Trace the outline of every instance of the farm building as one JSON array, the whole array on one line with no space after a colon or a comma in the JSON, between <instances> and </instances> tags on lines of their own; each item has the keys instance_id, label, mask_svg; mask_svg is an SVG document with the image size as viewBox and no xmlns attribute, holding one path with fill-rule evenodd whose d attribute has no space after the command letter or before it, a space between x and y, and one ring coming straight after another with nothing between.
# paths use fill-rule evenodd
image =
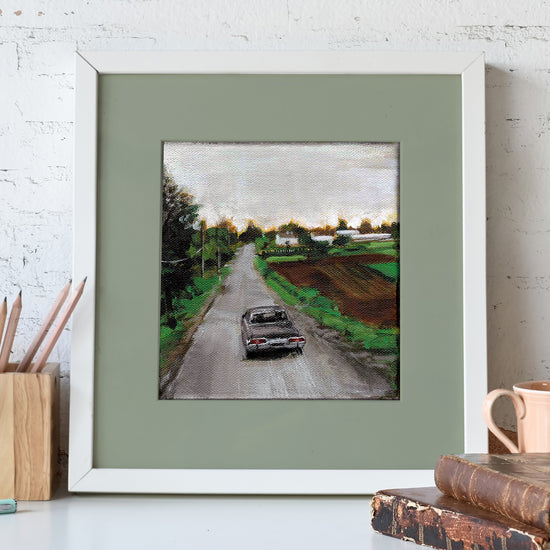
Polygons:
<instances>
[{"instance_id":1,"label":"farm building","mask_svg":"<svg viewBox=\"0 0 550 550\"><path fill-rule=\"evenodd\" d=\"M291 246L299 244L298 238L294 233L290 232L280 232L282 233L277 233L276 238L275 244L278 246Z\"/></svg>"},{"instance_id":2,"label":"farm building","mask_svg":"<svg viewBox=\"0 0 550 550\"><path fill-rule=\"evenodd\" d=\"M339 236L345 236L352 237L352 239L354 235L359 235L359 231L355 229L347 229L345 230L336 230L336 234Z\"/></svg>"},{"instance_id":3,"label":"farm building","mask_svg":"<svg viewBox=\"0 0 550 550\"><path fill-rule=\"evenodd\" d=\"M388 240L392 240L392 235L388 233L371 233L367 234L357 234L351 235L352 241L359 242L379 241Z\"/></svg>"},{"instance_id":4,"label":"farm building","mask_svg":"<svg viewBox=\"0 0 550 550\"><path fill-rule=\"evenodd\" d=\"M335 238L333 235L317 235L313 233L311 235L312 240L316 242L327 242L331 246Z\"/></svg>"}]
</instances>

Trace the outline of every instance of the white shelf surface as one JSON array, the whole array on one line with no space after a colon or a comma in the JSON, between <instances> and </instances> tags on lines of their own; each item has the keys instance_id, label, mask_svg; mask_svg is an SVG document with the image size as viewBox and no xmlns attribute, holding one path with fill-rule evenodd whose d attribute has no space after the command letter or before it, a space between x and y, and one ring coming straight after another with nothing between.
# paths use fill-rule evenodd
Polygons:
<instances>
[{"instance_id":1,"label":"white shelf surface","mask_svg":"<svg viewBox=\"0 0 550 550\"><path fill-rule=\"evenodd\" d=\"M0 515L0 548L23 550L119 550L123 549L142 550L186 549L193 550L283 550L325 549L404 550L415 546L374 532L370 526L370 497L276 497L186 496L64 495L48 502L19 502L17 514Z\"/></svg>"}]
</instances>

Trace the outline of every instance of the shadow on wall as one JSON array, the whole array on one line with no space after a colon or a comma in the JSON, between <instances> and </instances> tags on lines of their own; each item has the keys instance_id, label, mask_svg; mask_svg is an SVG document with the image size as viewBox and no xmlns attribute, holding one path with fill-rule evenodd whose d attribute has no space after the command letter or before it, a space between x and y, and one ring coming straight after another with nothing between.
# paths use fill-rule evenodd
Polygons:
<instances>
[{"instance_id":1,"label":"shadow on wall","mask_svg":"<svg viewBox=\"0 0 550 550\"><path fill-rule=\"evenodd\" d=\"M510 388L515 382L531 379L549 378L550 374L542 363L536 349L545 341L540 326L535 326L536 306L531 302L532 294L525 291L536 289L537 283L534 271L537 259L536 243L532 239L536 229L530 204L536 198L537 178L541 176L537 166L537 142L544 127L538 132L521 121L535 119L533 111L537 105L544 106L547 102L547 91L544 86L526 78L513 68L505 70L487 65L486 78L487 225L488 391L500 387ZM500 399L495 405L494 411L496 423L507 429L515 429L516 422L511 400ZM550 131L550 120L546 118L546 131Z\"/></svg>"}]
</instances>

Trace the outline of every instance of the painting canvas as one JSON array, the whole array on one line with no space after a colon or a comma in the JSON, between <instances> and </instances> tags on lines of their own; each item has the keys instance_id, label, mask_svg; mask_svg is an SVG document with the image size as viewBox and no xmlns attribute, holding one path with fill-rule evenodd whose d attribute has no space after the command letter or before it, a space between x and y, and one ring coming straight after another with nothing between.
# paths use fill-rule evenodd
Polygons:
<instances>
[{"instance_id":1,"label":"painting canvas","mask_svg":"<svg viewBox=\"0 0 550 550\"><path fill-rule=\"evenodd\" d=\"M159 399L356 399L397 400L400 394L399 329L399 143L250 143L167 142L163 143L160 345Z\"/></svg>"}]
</instances>

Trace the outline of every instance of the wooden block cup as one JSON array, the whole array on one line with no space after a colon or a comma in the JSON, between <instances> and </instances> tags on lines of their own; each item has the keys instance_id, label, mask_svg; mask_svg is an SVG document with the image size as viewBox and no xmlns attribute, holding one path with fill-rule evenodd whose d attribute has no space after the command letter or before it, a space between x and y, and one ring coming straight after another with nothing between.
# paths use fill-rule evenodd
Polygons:
<instances>
[{"instance_id":1,"label":"wooden block cup","mask_svg":"<svg viewBox=\"0 0 550 550\"><path fill-rule=\"evenodd\" d=\"M5 372L0 374L0 498L14 498L18 500L48 500L52 498L55 488L55 468L57 460L57 438L59 387L59 363L48 363L40 373L15 373L17 364L10 364Z\"/></svg>"}]
</instances>

